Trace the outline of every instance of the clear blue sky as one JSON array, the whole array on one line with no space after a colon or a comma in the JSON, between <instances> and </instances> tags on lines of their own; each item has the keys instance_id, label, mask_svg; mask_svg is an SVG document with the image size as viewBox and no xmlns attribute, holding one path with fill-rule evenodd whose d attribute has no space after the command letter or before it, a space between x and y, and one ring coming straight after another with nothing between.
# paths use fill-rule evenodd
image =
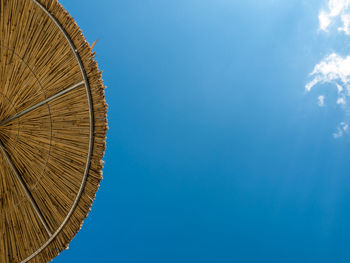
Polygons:
<instances>
[{"instance_id":1,"label":"clear blue sky","mask_svg":"<svg viewBox=\"0 0 350 263\"><path fill-rule=\"evenodd\" d=\"M207 262L234 263L350 262L350 135L334 138L334 134L339 124L347 118L337 104L318 106L317 96L327 93L326 99L337 95L325 86L316 88L307 93L305 87L316 64L331 52L350 53L349 40L344 34L320 32L318 15L321 9L327 7L327 1L310 0L149 0L62 0L60 1L76 20L90 43L99 40L95 48L107 90L109 130L103 181L90 215L68 249L55 259L54 263L85 262L152 263Z\"/></svg>"}]
</instances>

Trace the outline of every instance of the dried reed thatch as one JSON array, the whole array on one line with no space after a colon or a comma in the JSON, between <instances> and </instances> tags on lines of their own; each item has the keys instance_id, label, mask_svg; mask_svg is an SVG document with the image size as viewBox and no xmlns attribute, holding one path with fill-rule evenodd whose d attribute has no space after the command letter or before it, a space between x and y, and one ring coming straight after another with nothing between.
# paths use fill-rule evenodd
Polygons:
<instances>
[{"instance_id":1,"label":"dried reed thatch","mask_svg":"<svg viewBox=\"0 0 350 263\"><path fill-rule=\"evenodd\" d=\"M73 19L56 0L0 0L0 192L0 262L48 262L58 255L69 243L79 230L90 209L101 179L102 160L105 148L106 125L106 108L103 85L100 72L94 59L94 54Z\"/></svg>"}]
</instances>

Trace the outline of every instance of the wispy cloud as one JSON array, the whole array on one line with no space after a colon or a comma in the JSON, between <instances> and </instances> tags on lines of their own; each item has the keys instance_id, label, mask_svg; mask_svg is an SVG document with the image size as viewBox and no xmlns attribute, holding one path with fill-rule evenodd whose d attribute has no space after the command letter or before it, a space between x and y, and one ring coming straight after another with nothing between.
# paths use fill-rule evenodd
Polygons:
<instances>
[{"instance_id":1,"label":"wispy cloud","mask_svg":"<svg viewBox=\"0 0 350 263\"><path fill-rule=\"evenodd\" d=\"M334 103L343 110L344 114L346 120L341 122L336 129L336 132L333 134L334 138L339 138L349 131L350 113L350 106L347 102L350 98L350 56L342 56L334 52L332 52L326 56L316 65L310 75L310 81L305 85L305 89L308 93L317 86L320 86L324 84L329 84L324 87L330 87L336 90L337 97ZM328 8L322 9L319 13L319 30L328 32L331 30L335 30L341 34L350 35L350 0L328 0ZM321 108L325 106L325 95L318 95L318 104ZM328 99L327 99L327 105L334 102Z\"/></svg>"},{"instance_id":2,"label":"wispy cloud","mask_svg":"<svg viewBox=\"0 0 350 263\"><path fill-rule=\"evenodd\" d=\"M338 28L339 31L344 31L344 33L349 34L350 34L350 16L345 12L349 10L348 9L350 5L350 0L329 0L328 5L328 9L326 10L321 10L319 14L319 18L320 30L327 31L329 30L330 25L334 23L334 21L338 18L340 18L342 24L343 25Z\"/></svg>"},{"instance_id":3,"label":"wispy cloud","mask_svg":"<svg viewBox=\"0 0 350 263\"><path fill-rule=\"evenodd\" d=\"M343 21L343 26L338 28L339 31L343 31L346 35L350 35L350 15L346 14L343 14L341 17L342 23Z\"/></svg>"},{"instance_id":4,"label":"wispy cloud","mask_svg":"<svg viewBox=\"0 0 350 263\"><path fill-rule=\"evenodd\" d=\"M344 134L344 133L348 132L349 126L347 123L343 122L342 121L337 129L337 132L333 134L334 138L339 138L343 136Z\"/></svg>"},{"instance_id":5,"label":"wispy cloud","mask_svg":"<svg viewBox=\"0 0 350 263\"><path fill-rule=\"evenodd\" d=\"M318 84L333 83L337 89L340 96L345 92L344 85L347 89L345 90L348 91L348 87L350 83L350 56L342 57L336 53L332 53L324 58L320 63L316 65L310 75L313 79L308 83L307 83L305 87L308 92L315 86Z\"/></svg>"},{"instance_id":6,"label":"wispy cloud","mask_svg":"<svg viewBox=\"0 0 350 263\"><path fill-rule=\"evenodd\" d=\"M337 98L335 103L341 107L345 114L345 117L350 120L350 108L347 104L347 101L350 97L350 56L342 57L336 53L332 53L324 58L320 63L315 66L313 70L310 74L311 80L306 84L305 88L308 93L315 87L322 84L332 84L326 87L336 89ZM337 128L337 131L333 134L334 138L341 138L348 129L348 124L342 121ZM318 98L318 104L321 108L325 106L325 96L321 94Z\"/></svg>"},{"instance_id":7,"label":"wispy cloud","mask_svg":"<svg viewBox=\"0 0 350 263\"><path fill-rule=\"evenodd\" d=\"M325 96L324 95L320 95L318 98L318 104L321 108L322 107L325 105L324 100L325 100Z\"/></svg>"}]
</instances>

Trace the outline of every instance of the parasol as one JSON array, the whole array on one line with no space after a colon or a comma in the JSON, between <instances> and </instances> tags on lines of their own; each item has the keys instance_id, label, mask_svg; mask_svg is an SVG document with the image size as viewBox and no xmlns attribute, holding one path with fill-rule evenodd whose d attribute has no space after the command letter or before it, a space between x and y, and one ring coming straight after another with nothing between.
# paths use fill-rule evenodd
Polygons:
<instances>
[{"instance_id":1,"label":"parasol","mask_svg":"<svg viewBox=\"0 0 350 263\"><path fill-rule=\"evenodd\" d=\"M0 262L48 262L58 255L69 243L79 230L90 209L101 179L102 161L105 148L105 139L107 127L104 91L101 74L94 59L94 54L73 19L56 0L0 0Z\"/></svg>"}]
</instances>

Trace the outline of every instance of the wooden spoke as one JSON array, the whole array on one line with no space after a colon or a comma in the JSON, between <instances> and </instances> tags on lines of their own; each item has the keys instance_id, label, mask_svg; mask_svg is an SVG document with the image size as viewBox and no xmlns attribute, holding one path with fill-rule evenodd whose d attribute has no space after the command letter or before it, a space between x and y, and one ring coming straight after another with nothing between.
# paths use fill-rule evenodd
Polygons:
<instances>
[{"instance_id":1,"label":"wooden spoke","mask_svg":"<svg viewBox=\"0 0 350 263\"><path fill-rule=\"evenodd\" d=\"M95 60L95 55L76 23L57 0L0 0L0 163L3 167L0 174L0 263L38 263L49 262L65 249L79 230L89 211L102 178L103 159L106 143L107 119L106 112L107 108L101 72Z\"/></svg>"},{"instance_id":2,"label":"wooden spoke","mask_svg":"<svg viewBox=\"0 0 350 263\"><path fill-rule=\"evenodd\" d=\"M9 164L12 170L20 184L24 191L31 204L40 220L50 237L52 234L47 223L33 197L25 183L14 164L11 158L7 152L2 142L0 142L0 148L5 157Z\"/></svg>"},{"instance_id":3,"label":"wooden spoke","mask_svg":"<svg viewBox=\"0 0 350 263\"><path fill-rule=\"evenodd\" d=\"M26 109L7 119L0 122L0 126L6 124L11 121L18 118L31 111L53 100L58 98L71 91L85 84L85 82L83 81L69 87L62 91L40 102Z\"/></svg>"}]
</instances>

